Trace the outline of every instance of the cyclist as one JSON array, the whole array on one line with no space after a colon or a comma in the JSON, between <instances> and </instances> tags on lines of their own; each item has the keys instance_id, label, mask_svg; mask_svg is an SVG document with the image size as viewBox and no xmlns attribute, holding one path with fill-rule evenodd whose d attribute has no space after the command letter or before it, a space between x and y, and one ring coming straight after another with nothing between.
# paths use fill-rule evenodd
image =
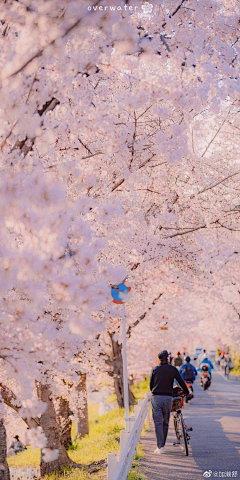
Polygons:
<instances>
[{"instance_id":1,"label":"cyclist","mask_svg":"<svg viewBox=\"0 0 240 480\"><path fill-rule=\"evenodd\" d=\"M233 368L233 364L231 360L231 358L229 353L225 353L224 356L224 362L225 360L224 368L225 376L229 374L230 370Z\"/></svg>"},{"instance_id":2,"label":"cyclist","mask_svg":"<svg viewBox=\"0 0 240 480\"><path fill-rule=\"evenodd\" d=\"M153 453L160 454L164 453L164 446L167 438L170 414L172 406L173 386L175 378L182 388L185 395L188 395L189 391L177 368L169 364L168 361L169 353L165 350L158 355L160 361L160 365L155 367L152 371L150 379L150 389L152 393L152 408L157 440L157 448Z\"/></svg>"},{"instance_id":3,"label":"cyclist","mask_svg":"<svg viewBox=\"0 0 240 480\"><path fill-rule=\"evenodd\" d=\"M179 372L183 379L186 383L189 389L189 394L186 398L186 403L194 397L193 392L193 382L194 382L197 375L197 371L195 367L190 363L191 360L189 356L186 356L185 361L185 363L180 367Z\"/></svg>"},{"instance_id":4,"label":"cyclist","mask_svg":"<svg viewBox=\"0 0 240 480\"><path fill-rule=\"evenodd\" d=\"M193 383L194 382L197 375L197 371L195 367L190 363L191 361L191 359L188 355L185 360L187 362L180 367L179 372L185 382L189 382Z\"/></svg>"}]
</instances>

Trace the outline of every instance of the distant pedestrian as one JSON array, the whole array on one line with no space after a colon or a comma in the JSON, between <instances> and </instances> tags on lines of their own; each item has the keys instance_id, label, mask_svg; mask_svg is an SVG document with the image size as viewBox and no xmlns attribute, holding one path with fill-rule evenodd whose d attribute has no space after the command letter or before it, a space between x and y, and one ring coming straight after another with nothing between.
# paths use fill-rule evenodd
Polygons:
<instances>
[{"instance_id":1,"label":"distant pedestrian","mask_svg":"<svg viewBox=\"0 0 240 480\"><path fill-rule=\"evenodd\" d=\"M202 353L198 355L197 362L198 366L199 366L203 359L206 358L207 354L206 355L206 350L204 349L202 349Z\"/></svg>"},{"instance_id":2,"label":"distant pedestrian","mask_svg":"<svg viewBox=\"0 0 240 480\"><path fill-rule=\"evenodd\" d=\"M183 351L182 355L181 355L184 362L185 360L187 355L186 348L184 348Z\"/></svg>"},{"instance_id":3,"label":"distant pedestrian","mask_svg":"<svg viewBox=\"0 0 240 480\"><path fill-rule=\"evenodd\" d=\"M220 364L220 362L223 357L222 352L219 352L218 359L217 357L217 362L216 362L219 366Z\"/></svg>"},{"instance_id":4,"label":"distant pedestrian","mask_svg":"<svg viewBox=\"0 0 240 480\"><path fill-rule=\"evenodd\" d=\"M169 353L169 357L168 357L170 365L171 363L172 365L173 357L171 353L170 351Z\"/></svg>"},{"instance_id":5,"label":"distant pedestrian","mask_svg":"<svg viewBox=\"0 0 240 480\"><path fill-rule=\"evenodd\" d=\"M24 446L20 440L18 435L16 435L13 439L13 440L9 448L9 452L11 455L11 453L15 454L24 451Z\"/></svg>"},{"instance_id":6,"label":"distant pedestrian","mask_svg":"<svg viewBox=\"0 0 240 480\"><path fill-rule=\"evenodd\" d=\"M170 414L172 406L173 386L174 380L176 380L182 388L186 396L189 392L187 387L176 367L172 366L168 362L169 353L165 350L158 355L160 361L160 365L155 367L152 371L150 379L150 389L152 393L152 409L157 441L157 448L153 453L160 454L164 453L164 445L165 445L168 432Z\"/></svg>"},{"instance_id":7,"label":"distant pedestrian","mask_svg":"<svg viewBox=\"0 0 240 480\"><path fill-rule=\"evenodd\" d=\"M178 351L176 354L175 358L172 361L172 365L178 368L182 365L183 361L181 355L182 354Z\"/></svg>"}]
</instances>

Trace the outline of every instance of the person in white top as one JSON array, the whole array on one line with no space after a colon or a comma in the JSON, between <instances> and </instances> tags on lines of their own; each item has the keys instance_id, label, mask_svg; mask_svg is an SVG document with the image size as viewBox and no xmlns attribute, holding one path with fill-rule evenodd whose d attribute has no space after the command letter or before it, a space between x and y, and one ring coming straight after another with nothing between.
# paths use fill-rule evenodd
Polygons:
<instances>
[{"instance_id":1,"label":"person in white top","mask_svg":"<svg viewBox=\"0 0 240 480\"><path fill-rule=\"evenodd\" d=\"M203 349L201 354L198 355L197 361L198 367L202 361L202 359L203 361L205 357L206 359L206 351L207 350Z\"/></svg>"}]
</instances>

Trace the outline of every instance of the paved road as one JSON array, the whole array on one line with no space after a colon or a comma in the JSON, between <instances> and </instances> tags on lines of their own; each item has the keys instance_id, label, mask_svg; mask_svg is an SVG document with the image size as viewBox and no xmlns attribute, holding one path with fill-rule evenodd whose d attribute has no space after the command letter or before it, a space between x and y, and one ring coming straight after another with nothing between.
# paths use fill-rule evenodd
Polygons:
<instances>
[{"instance_id":1,"label":"paved road","mask_svg":"<svg viewBox=\"0 0 240 480\"><path fill-rule=\"evenodd\" d=\"M156 445L154 428L152 424L148 433L141 441L146 454L145 458L140 461L148 480L196 480L203 479L203 472L212 470L211 478L236 478L240 480L240 382L225 379L220 373L214 371L210 389L206 392L200 387L198 377L195 383L195 396L191 403L185 406L183 410L184 417L187 425L192 427L189 457L185 456L179 446L172 446L175 439L172 419L171 419L169 434L164 455L153 455ZM237 476L234 472L238 472Z\"/></svg>"}]
</instances>

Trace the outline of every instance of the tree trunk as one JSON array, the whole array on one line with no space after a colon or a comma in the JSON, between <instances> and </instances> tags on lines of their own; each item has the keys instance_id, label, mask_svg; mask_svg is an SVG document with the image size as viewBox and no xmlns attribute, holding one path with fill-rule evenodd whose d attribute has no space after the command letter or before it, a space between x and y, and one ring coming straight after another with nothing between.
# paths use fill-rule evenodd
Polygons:
<instances>
[{"instance_id":1,"label":"tree trunk","mask_svg":"<svg viewBox=\"0 0 240 480\"><path fill-rule=\"evenodd\" d=\"M69 406L69 402L65 399L61 397L60 396L57 400L56 405L56 415L59 428L60 437L61 443L67 450L72 443L71 437L71 433L72 421L70 417L71 415L71 411Z\"/></svg>"},{"instance_id":2,"label":"tree trunk","mask_svg":"<svg viewBox=\"0 0 240 480\"><path fill-rule=\"evenodd\" d=\"M6 430L4 424L2 420L0 420L0 480L10 480L10 474L9 469L6 458L7 452L7 445Z\"/></svg>"},{"instance_id":3,"label":"tree trunk","mask_svg":"<svg viewBox=\"0 0 240 480\"><path fill-rule=\"evenodd\" d=\"M4 402L8 407L12 408L15 412L19 413L19 412L21 408L21 404L14 393L7 387L1 383L0 384L0 393ZM37 418L22 418L29 428L37 428L40 424L39 419Z\"/></svg>"},{"instance_id":4,"label":"tree trunk","mask_svg":"<svg viewBox=\"0 0 240 480\"><path fill-rule=\"evenodd\" d=\"M115 392L117 396L117 400L119 407L124 407L124 396L123 373L123 368L122 349L122 345L117 341L113 340L113 334L109 334L111 340L112 348L112 358L109 363L112 367L112 371L114 379L114 384ZM135 398L130 388L129 383L128 385L129 401L129 405L135 405Z\"/></svg>"},{"instance_id":5,"label":"tree trunk","mask_svg":"<svg viewBox=\"0 0 240 480\"><path fill-rule=\"evenodd\" d=\"M40 472L42 476L52 473L54 471L59 470L63 467L69 466L73 464L71 460L68 456L65 447L61 443L60 433L59 428L57 421L56 414L51 396L51 391L49 385L44 385L40 383L37 386L38 397L40 401L46 402L48 406L46 412L41 415L40 422L40 426L42 427L43 431L47 438L47 444L46 448L52 450L59 449L59 455L57 459L46 463L43 459L43 453L41 449L41 455Z\"/></svg>"},{"instance_id":6,"label":"tree trunk","mask_svg":"<svg viewBox=\"0 0 240 480\"><path fill-rule=\"evenodd\" d=\"M86 386L86 374L81 374L83 373L79 372L78 373L80 377L77 387L76 385L76 390L79 394L81 403L80 407L78 407L77 412L77 429L76 434L74 440L76 440L78 436L82 437L89 433L88 411L87 393Z\"/></svg>"}]
</instances>

